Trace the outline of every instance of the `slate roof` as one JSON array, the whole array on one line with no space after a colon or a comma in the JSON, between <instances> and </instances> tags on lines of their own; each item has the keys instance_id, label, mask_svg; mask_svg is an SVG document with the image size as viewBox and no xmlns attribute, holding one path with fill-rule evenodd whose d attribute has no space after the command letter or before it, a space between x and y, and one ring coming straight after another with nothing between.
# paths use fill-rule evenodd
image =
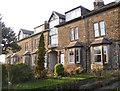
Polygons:
<instances>
[{"instance_id":1,"label":"slate roof","mask_svg":"<svg viewBox=\"0 0 120 91\"><path fill-rule=\"evenodd\" d=\"M30 34L30 35L34 33L34 31L32 31L24 29L20 29L20 31L21 31L25 34Z\"/></svg>"},{"instance_id":2,"label":"slate roof","mask_svg":"<svg viewBox=\"0 0 120 91\"><path fill-rule=\"evenodd\" d=\"M59 16L59 18L65 19L65 15L59 13L55 11L53 11L48 21L49 22L51 18L54 13Z\"/></svg>"},{"instance_id":3,"label":"slate roof","mask_svg":"<svg viewBox=\"0 0 120 91\"><path fill-rule=\"evenodd\" d=\"M65 19L65 15L59 13L55 11L54 11L60 18Z\"/></svg>"},{"instance_id":4,"label":"slate roof","mask_svg":"<svg viewBox=\"0 0 120 91\"><path fill-rule=\"evenodd\" d=\"M32 54L28 51L27 51L22 55L29 55Z\"/></svg>"},{"instance_id":5,"label":"slate roof","mask_svg":"<svg viewBox=\"0 0 120 91\"><path fill-rule=\"evenodd\" d=\"M82 47L83 46L81 42L75 41L74 42L70 42L70 44L66 47L69 48L78 47Z\"/></svg>"},{"instance_id":6,"label":"slate roof","mask_svg":"<svg viewBox=\"0 0 120 91\"><path fill-rule=\"evenodd\" d=\"M99 39L92 42L91 45L95 45L104 44L110 44L111 43L108 39L104 38L100 39Z\"/></svg>"},{"instance_id":7,"label":"slate roof","mask_svg":"<svg viewBox=\"0 0 120 91\"><path fill-rule=\"evenodd\" d=\"M96 14L103 12L112 8L120 6L120 2L112 2L102 7L95 10L93 10L90 12L79 17L71 20L69 21L63 22L63 23L56 26L54 27L60 27L67 24L77 21L81 19L83 19ZM69 11L68 10L68 12L69 12Z\"/></svg>"}]
</instances>

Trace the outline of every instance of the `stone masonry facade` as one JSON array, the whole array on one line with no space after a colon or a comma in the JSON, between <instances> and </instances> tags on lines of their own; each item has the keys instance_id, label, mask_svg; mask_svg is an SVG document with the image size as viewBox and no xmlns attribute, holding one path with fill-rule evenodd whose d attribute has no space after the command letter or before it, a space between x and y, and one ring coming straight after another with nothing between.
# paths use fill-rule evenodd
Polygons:
<instances>
[{"instance_id":1,"label":"stone masonry facade","mask_svg":"<svg viewBox=\"0 0 120 91\"><path fill-rule=\"evenodd\" d=\"M104 2L99 2L99 0L95 0L94 5L95 9L91 11L87 10L84 15L84 13L78 17L77 17L68 21L64 18L67 17L67 13L71 12L77 9L77 8L71 10L65 13L65 15L65 16L58 13L57 12L53 12L48 22L48 25L44 24L45 28L43 29L45 41L46 54L45 59L46 66L44 67L48 67L52 72L54 69L55 64L60 63L64 66L65 70L74 70L78 67L82 67L85 71L90 71L91 69L95 69L99 67L103 69L119 69L120 67L120 2L113 2L109 4L105 5L104 6ZM22 48L19 52L6 55L6 63L8 63L8 57L9 59L12 54L14 56L15 54L18 55L18 63L27 63L22 60L24 60L24 56L28 55L27 64L29 64L33 67L35 65L34 61L36 60L37 56L37 47L35 47L35 39L39 39L41 32L39 32L39 33L31 35L31 36L18 41L18 43L21 47ZM53 23L54 19L59 19L60 22L56 25L53 26L55 27L51 27ZM25 43L29 43L29 47L27 51L26 50ZM102 5L97 7L95 5ZM57 38L57 44L56 42L55 44L56 40ZM96 4L96 3L100 3L101 4ZM82 10L82 9L83 8L79 9Z\"/></svg>"}]
</instances>

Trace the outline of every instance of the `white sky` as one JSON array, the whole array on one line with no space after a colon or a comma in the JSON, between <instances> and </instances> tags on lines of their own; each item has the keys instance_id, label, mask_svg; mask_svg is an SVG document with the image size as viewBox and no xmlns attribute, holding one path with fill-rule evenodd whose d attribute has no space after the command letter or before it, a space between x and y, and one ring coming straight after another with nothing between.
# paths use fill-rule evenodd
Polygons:
<instances>
[{"instance_id":1,"label":"white sky","mask_svg":"<svg viewBox=\"0 0 120 91\"><path fill-rule=\"evenodd\" d=\"M33 28L44 23L45 20L48 20L52 12L52 11L56 11L62 14L63 14L67 11L71 9L81 5L82 6L87 8L91 10L93 9L93 2L96 0L0 0L0 15L1 13L3 18L2 21L7 25L5 26L10 27L14 29L15 33L19 33L18 32L20 28L31 30L33 30ZM104 0L105 4L115 1L116 0ZM1 56L0 59L2 58L3 59Z\"/></svg>"},{"instance_id":2,"label":"white sky","mask_svg":"<svg viewBox=\"0 0 120 91\"><path fill-rule=\"evenodd\" d=\"M21 28L31 30L33 30L33 28L41 24L46 20L48 20L52 12L52 11L56 11L63 14L67 11L78 6L82 5L82 6L87 8L91 10L93 9L93 2L96 0L0 0L0 15L1 13L3 17L2 21L5 22L6 26L9 27L13 28L16 33L18 33L19 29ZM114 0L104 0L105 4L109 3L113 1L116 1Z\"/></svg>"}]
</instances>

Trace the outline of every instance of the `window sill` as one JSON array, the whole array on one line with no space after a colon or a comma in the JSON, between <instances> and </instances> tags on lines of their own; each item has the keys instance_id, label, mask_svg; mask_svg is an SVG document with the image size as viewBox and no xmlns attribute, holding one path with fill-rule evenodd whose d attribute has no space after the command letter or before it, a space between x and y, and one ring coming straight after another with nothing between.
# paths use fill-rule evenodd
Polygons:
<instances>
[{"instance_id":1,"label":"window sill","mask_svg":"<svg viewBox=\"0 0 120 91\"><path fill-rule=\"evenodd\" d=\"M76 39L74 40L70 40L70 42L77 41L80 39Z\"/></svg>"},{"instance_id":2,"label":"window sill","mask_svg":"<svg viewBox=\"0 0 120 91\"><path fill-rule=\"evenodd\" d=\"M74 64L74 62L68 62L68 64Z\"/></svg>"}]
</instances>

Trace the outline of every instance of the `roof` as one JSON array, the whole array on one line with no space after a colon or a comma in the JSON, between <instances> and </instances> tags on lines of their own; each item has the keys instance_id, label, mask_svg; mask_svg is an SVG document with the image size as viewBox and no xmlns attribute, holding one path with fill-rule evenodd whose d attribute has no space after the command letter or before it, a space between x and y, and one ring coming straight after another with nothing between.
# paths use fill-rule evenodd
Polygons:
<instances>
[{"instance_id":1,"label":"roof","mask_svg":"<svg viewBox=\"0 0 120 91\"><path fill-rule=\"evenodd\" d=\"M30 34L30 35L34 33L34 31L32 31L24 29L20 29L20 31L21 31L25 34Z\"/></svg>"},{"instance_id":2,"label":"roof","mask_svg":"<svg viewBox=\"0 0 120 91\"><path fill-rule=\"evenodd\" d=\"M59 13L55 11L54 11L60 18L65 19L65 15Z\"/></svg>"},{"instance_id":3,"label":"roof","mask_svg":"<svg viewBox=\"0 0 120 91\"><path fill-rule=\"evenodd\" d=\"M55 11L53 11L48 21L49 22L53 14L59 15L57 16L60 18L65 19L65 15L59 13Z\"/></svg>"},{"instance_id":4,"label":"roof","mask_svg":"<svg viewBox=\"0 0 120 91\"><path fill-rule=\"evenodd\" d=\"M10 56L13 57L17 56L17 54L16 53L12 53L14 54Z\"/></svg>"},{"instance_id":5,"label":"roof","mask_svg":"<svg viewBox=\"0 0 120 91\"><path fill-rule=\"evenodd\" d=\"M81 19L87 18L88 17L99 13L102 12L106 11L112 8L120 6L120 2L112 2L98 9L94 10L93 10L90 12L79 17L66 22L64 22L54 27L60 27L67 24L77 21Z\"/></svg>"},{"instance_id":6,"label":"roof","mask_svg":"<svg viewBox=\"0 0 120 91\"><path fill-rule=\"evenodd\" d=\"M65 14L74 10L78 8L86 9L87 11L91 11L90 10L80 5L80 6L74 8L66 12L65 13Z\"/></svg>"},{"instance_id":7,"label":"roof","mask_svg":"<svg viewBox=\"0 0 120 91\"><path fill-rule=\"evenodd\" d=\"M37 48L36 50L35 50L30 54L37 54L38 50Z\"/></svg>"},{"instance_id":8,"label":"roof","mask_svg":"<svg viewBox=\"0 0 120 91\"><path fill-rule=\"evenodd\" d=\"M69 48L78 47L82 47L84 45L80 42L76 41L72 42L70 42L70 44L66 47Z\"/></svg>"},{"instance_id":9,"label":"roof","mask_svg":"<svg viewBox=\"0 0 120 91\"><path fill-rule=\"evenodd\" d=\"M26 52L22 55L29 55L32 54L28 51L24 51Z\"/></svg>"},{"instance_id":10,"label":"roof","mask_svg":"<svg viewBox=\"0 0 120 91\"><path fill-rule=\"evenodd\" d=\"M110 44L111 43L108 39L104 38L100 39L98 39L92 42L91 45L95 45L104 44Z\"/></svg>"}]
</instances>

